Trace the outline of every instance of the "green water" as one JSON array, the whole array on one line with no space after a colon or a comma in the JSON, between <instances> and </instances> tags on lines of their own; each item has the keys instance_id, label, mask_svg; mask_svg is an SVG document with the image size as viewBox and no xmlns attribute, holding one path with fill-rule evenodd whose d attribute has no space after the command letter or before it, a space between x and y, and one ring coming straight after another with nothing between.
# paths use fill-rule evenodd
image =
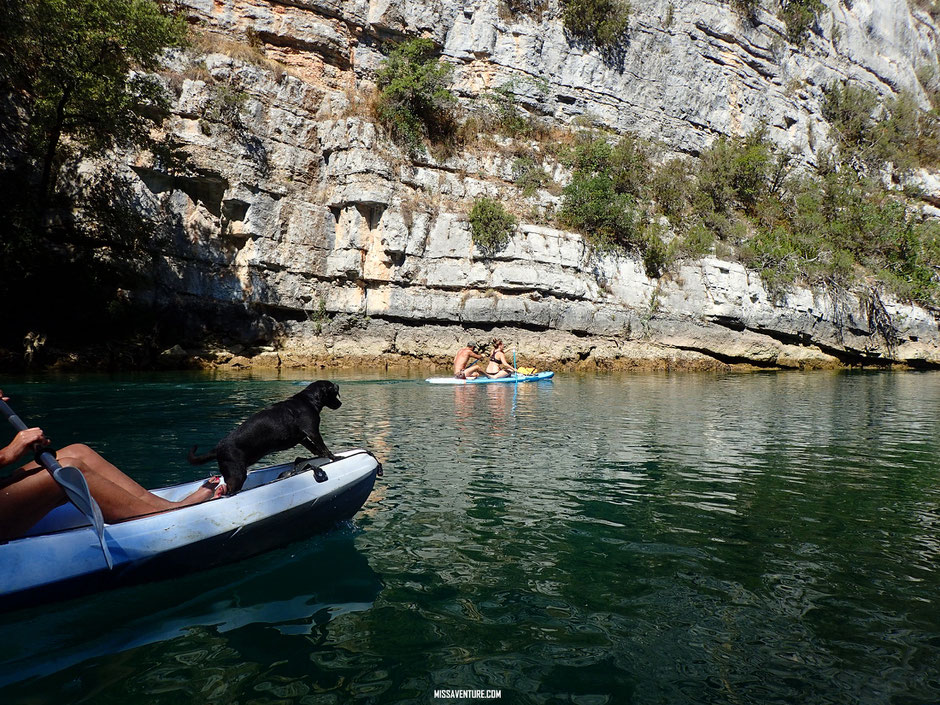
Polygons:
<instances>
[{"instance_id":1,"label":"green water","mask_svg":"<svg viewBox=\"0 0 940 705\"><path fill-rule=\"evenodd\" d=\"M499 689L502 703L938 703L940 689L940 373L557 376L552 383L440 387L369 373L319 373L341 383L344 406L324 415L323 434L332 448L369 447L387 469L367 505L353 522L288 548L222 569L0 617L0 703L436 703L434 689ZM297 391L299 379L170 374L157 376L8 378L1 384L22 416L40 423L57 444L86 441L150 487L198 476L183 460L190 444L209 445L253 410Z\"/></svg>"}]
</instances>

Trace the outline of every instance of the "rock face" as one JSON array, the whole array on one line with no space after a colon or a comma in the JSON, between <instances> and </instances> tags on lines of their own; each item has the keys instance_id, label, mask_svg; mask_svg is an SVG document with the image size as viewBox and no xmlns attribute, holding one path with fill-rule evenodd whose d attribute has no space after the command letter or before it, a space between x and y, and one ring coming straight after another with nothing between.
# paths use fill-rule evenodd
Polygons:
<instances>
[{"instance_id":1,"label":"rock face","mask_svg":"<svg viewBox=\"0 0 940 705\"><path fill-rule=\"evenodd\" d=\"M808 367L887 361L940 366L938 315L864 291L835 294L797 289L779 299L770 295L757 274L713 257L684 264L672 275L650 280L637 260L594 252L579 236L543 224L558 199L546 190L526 198L512 182L513 156L498 144L443 159L406 159L369 117L369 82L382 59L380 43L407 35L431 36L455 66L455 89L466 102L511 80L523 106L564 126L578 120L655 139L674 152L695 155L720 134L738 135L764 124L772 139L795 150L807 164L827 141L827 126L820 114L823 87L840 78L886 95L907 89L926 105L916 69L937 65L937 28L927 14L898 3L853 1L851 9L831 0L802 50L786 44L784 25L769 11L745 19L724 2L633 0L629 42L618 57L604 56L567 38L553 1L537 15L512 15L497 1L186 0L193 21L203 23L217 40L196 71L185 54L169 57L167 76L175 76L177 99L168 130L190 158L186 170L170 171L147 155L128 155L125 162L144 211L166 225L160 237L159 300L246 307L257 320L256 339L276 343L281 353L267 353L265 365L354 356L445 360L466 338L500 334L532 357L598 365L714 367L736 362L763 366ZM481 252L471 241L466 212L481 194L513 204L521 222L515 237L499 252ZM230 41L251 37L253 56L233 56Z\"/></svg>"}]
</instances>

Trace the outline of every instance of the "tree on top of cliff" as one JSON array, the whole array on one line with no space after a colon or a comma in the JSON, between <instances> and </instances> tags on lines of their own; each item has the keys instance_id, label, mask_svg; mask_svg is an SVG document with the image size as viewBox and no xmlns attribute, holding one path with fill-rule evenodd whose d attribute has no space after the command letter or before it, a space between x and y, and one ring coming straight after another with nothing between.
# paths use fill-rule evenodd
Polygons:
<instances>
[{"instance_id":1,"label":"tree on top of cliff","mask_svg":"<svg viewBox=\"0 0 940 705\"><path fill-rule=\"evenodd\" d=\"M424 138L429 138L433 141L442 141L452 133L454 125L453 114L454 96L448 89L452 66L437 59L435 45L430 39L416 38L404 42L393 50L378 72L377 82L381 90L378 107L378 116L390 131L394 139L408 148L413 155L422 151Z\"/></svg>"},{"instance_id":2,"label":"tree on top of cliff","mask_svg":"<svg viewBox=\"0 0 940 705\"><path fill-rule=\"evenodd\" d=\"M0 242L0 297L15 296L25 304L10 311L0 334L12 339L28 330L53 330L72 340L72 332L109 324L103 312L114 300L140 245L149 235L147 224L138 214L130 215L119 194L126 190L117 173L101 170L105 176L93 188L81 211L75 210L74 193L84 187L73 157L105 152L108 148L133 144L151 146L150 131L164 116L169 104L156 78L146 73L156 68L164 48L181 45L186 35L185 20L170 13L165 5L149 0L0 0L0 105L17 105L2 118L9 130L0 141L0 193L6 228Z\"/></svg>"},{"instance_id":3,"label":"tree on top of cliff","mask_svg":"<svg viewBox=\"0 0 940 705\"><path fill-rule=\"evenodd\" d=\"M181 45L186 33L184 19L169 14L164 6L150 0L32 0L28 2L3 1L0 5L0 36L2 40L0 71L12 88L26 97L28 119L27 130L30 155L40 167L37 194L42 205L55 187L55 170L64 136L81 146L97 149L144 138L152 124L166 112L166 98L155 78L139 72L154 69L164 48Z\"/></svg>"}]
</instances>

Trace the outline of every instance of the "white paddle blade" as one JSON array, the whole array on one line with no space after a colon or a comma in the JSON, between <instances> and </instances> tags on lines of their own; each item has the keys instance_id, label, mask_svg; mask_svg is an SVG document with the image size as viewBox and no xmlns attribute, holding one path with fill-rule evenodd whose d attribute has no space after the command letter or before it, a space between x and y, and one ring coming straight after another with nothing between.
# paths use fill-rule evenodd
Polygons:
<instances>
[{"instance_id":1,"label":"white paddle blade","mask_svg":"<svg viewBox=\"0 0 940 705\"><path fill-rule=\"evenodd\" d=\"M81 471L72 466L60 467L53 471L54 478L66 493L69 499L91 522L96 532L109 569L113 569L113 561L104 536L104 523L102 513L97 503L92 497L86 480Z\"/></svg>"}]
</instances>

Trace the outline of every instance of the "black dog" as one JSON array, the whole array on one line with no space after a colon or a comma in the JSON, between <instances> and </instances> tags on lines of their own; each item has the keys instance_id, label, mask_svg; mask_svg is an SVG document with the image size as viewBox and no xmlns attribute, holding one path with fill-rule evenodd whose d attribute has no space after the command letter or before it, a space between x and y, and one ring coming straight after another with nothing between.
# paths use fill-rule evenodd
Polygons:
<instances>
[{"instance_id":1,"label":"black dog","mask_svg":"<svg viewBox=\"0 0 940 705\"><path fill-rule=\"evenodd\" d=\"M317 381L285 401L279 402L252 415L231 433L221 440L211 452L200 456L195 455L196 445L189 451L188 461L193 464L201 464L216 458L230 495L238 492L244 483L248 467L270 453L291 448L299 443L318 457L337 458L326 446L319 431L321 409L325 406L335 410L341 406L338 385L327 381Z\"/></svg>"}]
</instances>

